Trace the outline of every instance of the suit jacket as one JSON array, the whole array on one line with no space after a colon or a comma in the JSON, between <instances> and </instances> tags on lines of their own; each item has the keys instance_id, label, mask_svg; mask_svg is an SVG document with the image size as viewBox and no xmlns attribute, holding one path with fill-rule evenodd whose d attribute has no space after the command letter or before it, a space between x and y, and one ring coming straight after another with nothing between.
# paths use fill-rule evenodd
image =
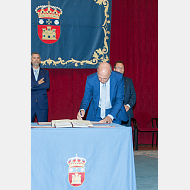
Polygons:
<instances>
[{"instance_id":1,"label":"suit jacket","mask_svg":"<svg viewBox=\"0 0 190 190\"><path fill-rule=\"evenodd\" d=\"M124 98L124 105L129 104L130 106L130 108L128 112L127 113L128 117L130 118L134 117L133 113L133 109L132 109L136 102L136 94L133 83L132 79L127 77L124 77L124 87L125 91Z\"/></svg>"},{"instance_id":2,"label":"suit jacket","mask_svg":"<svg viewBox=\"0 0 190 190\"><path fill-rule=\"evenodd\" d=\"M38 77L38 81L36 81L35 78L33 71L33 67L31 67L31 108L34 108L36 106L36 102L37 102L40 108L43 109L48 109L48 104L47 89L49 89L50 84L49 75L49 71L48 71L44 69L40 68ZM43 77L45 82L39 85L38 82Z\"/></svg>"},{"instance_id":3,"label":"suit jacket","mask_svg":"<svg viewBox=\"0 0 190 190\"><path fill-rule=\"evenodd\" d=\"M128 119L123 103L124 99L124 84L123 75L120 73L113 71L112 72L110 76L110 100L112 107L112 108L108 110L107 114L111 114L114 118L114 119L118 118L124 121L127 121ZM88 120L94 121L95 119L96 113L98 109L100 96L100 81L99 81L97 73L93 73L87 77L85 91L83 99L80 106L80 109L84 109L86 111L89 106L89 108L86 120L87 119ZM89 103L90 104L90 108L89 105Z\"/></svg>"}]
</instances>

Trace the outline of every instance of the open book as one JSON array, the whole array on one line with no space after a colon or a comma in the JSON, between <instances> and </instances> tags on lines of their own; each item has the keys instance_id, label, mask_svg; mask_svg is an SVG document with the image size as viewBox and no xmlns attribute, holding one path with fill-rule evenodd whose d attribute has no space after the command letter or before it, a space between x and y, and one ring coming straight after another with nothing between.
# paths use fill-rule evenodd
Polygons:
<instances>
[{"instance_id":1,"label":"open book","mask_svg":"<svg viewBox=\"0 0 190 190\"><path fill-rule=\"evenodd\" d=\"M90 121L86 120L75 120L63 119L61 120L52 120L51 125L52 123L52 127L57 127L55 128L64 127L92 127L93 125Z\"/></svg>"}]
</instances>

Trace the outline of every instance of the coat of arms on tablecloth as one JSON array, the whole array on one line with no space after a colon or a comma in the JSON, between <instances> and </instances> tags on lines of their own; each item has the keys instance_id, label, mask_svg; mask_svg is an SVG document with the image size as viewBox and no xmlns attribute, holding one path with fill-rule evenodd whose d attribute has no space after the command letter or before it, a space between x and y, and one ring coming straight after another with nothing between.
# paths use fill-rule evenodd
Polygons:
<instances>
[{"instance_id":1,"label":"coat of arms on tablecloth","mask_svg":"<svg viewBox=\"0 0 190 190\"><path fill-rule=\"evenodd\" d=\"M41 41L45 43L50 44L57 42L60 36L60 15L62 14L62 10L59 7L51 6L49 1L48 0L48 5L43 5L36 7L36 9L35 10L38 15L38 35Z\"/></svg>"},{"instance_id":2,"label":"coat of arms on tablecloth","mask_svg":"<svg viewBox=\"0 0 190 190\"><path fill-rule=\"evenodd\" d=\"M68 178L69 182L72 186L77 187L83 184L83 183L85 179L85 167L86 159L78 157L76 153L76 157L70 158L69 158L67 162L69 166L68 171Z\"/></svg>"}]
</instances>

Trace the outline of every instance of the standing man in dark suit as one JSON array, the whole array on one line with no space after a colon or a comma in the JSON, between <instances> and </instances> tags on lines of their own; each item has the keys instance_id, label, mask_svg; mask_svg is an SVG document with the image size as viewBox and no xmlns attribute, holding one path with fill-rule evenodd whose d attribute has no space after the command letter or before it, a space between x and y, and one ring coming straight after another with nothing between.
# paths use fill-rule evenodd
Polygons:
<instances>
[{"instance_id":1,"label":"standing man in dark suit","mask_svg":"<svg viewBox=\"0 0 190 190\"><path fill-rule=\"evenodd\" d=\"M124 77L124 106L127 113L129 119L128 122L123 122L121 123L127 126L131 126L131 118L133 118L134 117L133 112L133 106L135 105L136 99L136 94L133 83L132 79L127 77ZM124 74L124 65L122 61L117 61L114 66L114 71L120 72L120 73Z\"/></svg>"},{"instance_id":2,"label":"standing man in dark suit","mask_svg":"<svg viewBox=\"0 0 190 190\"><path fill-rule=\"evenodd\" d=\"M33 122L36 114L38 122L44 122L48 121L48 102L47 91L49 88L50 84L49 75L49 71L48 71L44 69L40 68L41 59L39 53L34 52L31 56L31 65L32 63L31 70L31 122Z\"/></svg>"},{"instance_id":3,"label":"standing man in dark suit","mask_svg":"<svg viewBox=\"0 0 190 190\"><path fill-rule=\"evenodd\" d=\"M128 119L125 109L123 105L124 97L124 84L123 75L117 72L112 71L111 65L105 62L100 64L97 70L97 72L90 75L87 78L84 96L82 101L80 107L79 111L77 115L77 119L82 119L86 113L86 111L89 107L88 113L86 119L92 121L98 121L102 123L116 123L121 124L121 120L127 121Z\"/></svg>"}]
</instances>

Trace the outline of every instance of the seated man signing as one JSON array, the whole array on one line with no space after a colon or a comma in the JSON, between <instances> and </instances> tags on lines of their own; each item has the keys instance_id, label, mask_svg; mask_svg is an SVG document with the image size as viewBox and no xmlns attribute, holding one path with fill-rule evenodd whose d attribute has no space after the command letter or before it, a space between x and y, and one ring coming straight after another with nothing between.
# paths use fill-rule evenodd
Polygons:
<instances>
[{"instance_id":1,"label":"seated man signing","mask_svg":"<svg viewBox=\"0 0 190 190\"><path fill-rule=\"evenodd\" d=\"M92 121L98 121L101 123L116 123L121 124L122 119L123 120L127 121L128 117L123 104L124 98L124 84L123 75L120 73L114 71L112 72L111 64L103 62L99 66L96 73L91 74L87 78L84 95L83 99L81 103L79 111L77 115L77 119L82 120L82 119L85 115L85 113L89 106L89 108L88 113L86 119Z\"/></svg>"}]
</instances>

